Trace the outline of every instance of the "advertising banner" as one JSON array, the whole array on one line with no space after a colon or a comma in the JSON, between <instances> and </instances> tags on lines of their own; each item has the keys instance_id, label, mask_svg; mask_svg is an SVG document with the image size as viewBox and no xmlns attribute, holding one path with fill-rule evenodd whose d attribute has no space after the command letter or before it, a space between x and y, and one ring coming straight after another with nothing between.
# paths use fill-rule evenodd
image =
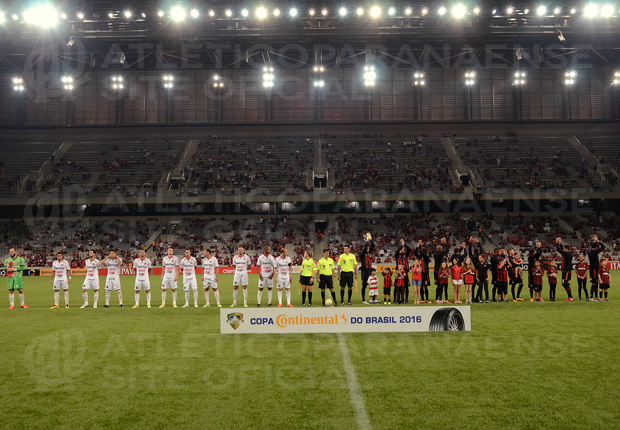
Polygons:
<instances>
[{"instance_id":1,"label":"advertising banner","mask_svg":"<svg viewBox=\"0 0 620 430\"><path fill-rule=\"evenodd\" d=\"M447 307L330 307L313 308L281 308L253 309L241 308L237 311L229 308L220 310L221 333L335 333L360 332L417 332L440 331L471 331L471 314L469 306Z\"/></svg>"}]
</instances>

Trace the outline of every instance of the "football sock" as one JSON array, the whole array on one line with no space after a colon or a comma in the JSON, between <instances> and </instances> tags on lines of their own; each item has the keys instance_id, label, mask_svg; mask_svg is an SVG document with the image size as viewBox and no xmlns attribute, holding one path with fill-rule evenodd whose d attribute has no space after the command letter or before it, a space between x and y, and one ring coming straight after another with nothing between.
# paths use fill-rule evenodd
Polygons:
<instances>
[{"instance_id":1,"label":"football sock","mask_svg":"<svg viewBox=\"0 0 620 430\"><path fill-rule=\"evenodd\" d=\"M262 299L262 290L259 289L257 295L257 300L258 304L260 304Z\"/></svg>"},{"instance_id":2,"label":"football sock","mask_svg":"<svg viewBox=\"0 0 620 430\"><path fill-rule=\"evenodd\" d=\"M10 306L14 306L14 294L9 294L9 296Z\"/></svg>"},{"instance_id":3,"label":"football sock","mask_svg":"<svg viewBox=\"0 0 620 430\"><path fill-rule=\"evenodd\" d=\"M233 291L233 303L236 303L237 301L238 294L238 290L236 289L234 290Z\"/></svg>"},{"instance_id":4,"label":"football sock","mask_svg":"<svg viewBox=\"0 0 620 430\"><path fill-rule=\"evenodd\" d=\"M519 286L517 292L517 298L520 298L520 295L523 289L523 284L519 284Z\"/></svg>"},{"instance_id":5,"label":"football sock","mask_svg":"<svg viewBox=\"0 0 620 430\"><path fill-rule=\"evenodd\" d=\"M286 294L287 304L291 304L291 294L290 289L286 289Z\"/></svg>"},{"instance_id":6,"label":"football sock","mask_svg":"<svg viewBox=\"0 0 620 430\"><path fill-rule=\"evenodd\" d=\"M278 289L277 294L278 301L281 306L282 303L282 290L280 289Z\"/></svg>"},{"instance_id":7,"label":"football sock","mask_svg":"<svg viewBox=\"0 0 620 430\"><path fill-rule=\"evenodd\" d=\"M177 296L177 291L172 291L172 294L173 304L176 304Z\"/></svg>"},{"instance_id":8,"label":"football sock","mask_svg":"<svg viewBox=\"0 0 620 430\"><path fill-rule=\"evenodd\" d=\"M405 289L405 300L408 300L409 296L409 286L406 286Z\"/></svg>"},{"instance_id":9,"label":"football sock","mask_svg":"<svg viewBox=\"0 0 620 430\"><path fill-rule=\"evenodd\" d=\"M341 288L340 293L341 298L341 302L344 302L344 298L345 290L344 288Z\"/></svg>"},{"instance_id":10,"label":"football sock","mask_svg":"<svg viewBox=\"0 0 620 430\"><path fill-rule=\"evenodd\" d=\"M25 301L24 293L22 292L19 293L19 297L21 305L22 306L23 306Z\"/></svg>"},{"instance_id":11,"label":"football sock","mask_svg":"<svg viewBox=\"0 0 620 430\"><path fill-rule=\"evenodd\" d=\"M311 304L312 302L312 292L308 292L307 295L308 293L308 303Z\"/></svg>"},{"instance_id":12,"label":"football sock","mask_svg":"<svg viewBox=\"0 0 620 430\"><path fill-rule=\"evenodd\" d=\"M533 288L530 287L529 290L530 294L530 298L533 298Z\"/></svg>"},{"instance_id":13,"label":"football sock","mask_svg":"<svg viewBox=\"0 0 620 430\"><path fill-rule=\"evenodd\" d=\"M516 299L515 292L515 285L513 284L511 288L512 299L514 300Z\"/></svg>"},{"instance_id":14,"label":"football sock","mask_svg":"<svg viewBox=\"0 0 620 430\"><path fill-rule=\"evenodd\" d=\"M162 304L165 304L166 302L167 291L162 291Z\"/></svg>"},{"instance_id":15,"label":"football sock","mask_svg":"<svg viewBox=\"0 0 620 430\"><path fill-rule=\"evenodd\" d=\"M214 293L216 299L216 303L219 304L220 304L220 299L219 290L215 290Z\"/></svg>"},{"instance_id":16,"label":"football sock","mask_svg":"<svg viewBox=\"0 0 620 430\"><path fill-rule=\"evenodd\" d=\"M245 289L243 289L244 304L247 304L248 298L248 292L247 288Z\"/></svg>"},{"instance_id":17,"label":"football sock","mask_svg":"<svg viewBox=\"0 0 620 430\"><path fill-rule=\"evenodd\" d=\"M332 299L335 304L336 302L336 296L335 291L333 292L331 292Z\"/></svg>"},{"instance_id":18,"label":"football sock","mask_svg":"<svg viewBox=\"0 0 620 430\"><path fill-rule=\"evenodd\" d=\"M608 291L604 291L604 294L605 298L608 298Z\"/></svg>"},{"instance_id":19,"label":"football sock","mask_svg":"<svg viewBox=\"0 0 620 430\"><path fill-rule=\"evenodd\" d=\"M68 290L64 290L65 305L66 304L68 307L69 303L69 292Z\"/></svg>"},{"instance_id":20,"label":"football sock","mask_svg":"<svg viewBox=\"0 0 620 430\"><path fill-rule=\"evenodd\" d=\"M94 293L93 298L94 305L95 304L99 303L98 302L99 293L97 289Z\"/></svg>"},{"instance_id":21,"label":"football sock","mask_svg":"<svg viewBox=\"0 0 620 430\"><path fill-rule=\"evenodd\" d=\"M137 292L135 294L135 305L139 305L140 298L140 294L141 293Z\"/></svg>"},{"instance_id":22,"label":"football sock","mask_svg":"<svg viewBox=\"0 0 620 430\"><path fill-rule=\"evenodd\" d=\"M272 302L272 295L273 291L272 289L268 289L268 303L271 304Z\"/></svg>"},{"instance_id":23,"label":"football sock","mask_svg":"<svg viewBox=\"0 0 620 430\"><path fill-rule=\"evenodd\" d=\"M190 294L189 290L185 291L185 304L189 304Z\"/></svg>"},{"instance_id":24,"label":"football sock","mask_svg":"<svg viewBox=\"0 0 620 430\"><path fill-rule=\"evenodd\" d=\"M83 292L82 295L84 300L84 304L88 304L88 294L87 292Z\"/></svg>"},{"instance_id":25,"label":"football sock","mask_svg":"<svg viewBox=\"0 0 620 430\"><path fill-rule=\"evenodd\" d=\"M110 291L106 290L105 301L106 301L106 305L109 306L110 296Z\"/></svg>"},{"instance_id":26,"label":"football sock","mask_svg":"<svg viewBox=\"0 0 620 430\"><path fill-rule=\"evenodd\" d=\"M322 303L325 303L325 291L323 290L321 290L321 295Z\"/></svg>"},{"instance_id":27,"label":"football sock","mask_svg":"<svg viewBox=\"0 0 620 430\"><path fill-rule=\"evenodd\" d=\"M210 291L206 290L205 289L204 294L206 304L210 304L210 301L209 292ZM260 300L259 301L260 303Z\"/></svg>"},{"instance_id":28,"label":"football sock","mask_svg":"<svg viewBox=\"0 0 620 430\"><path fill-rule=\"evenodd\" d=\"M348 302L351 302L352 295L353 291L352 288L349 288L348 291Z\"/></svg>"},{"instance_id":29,"label":"football sock","mask_svg":"<svg viewBox=\"0 0 620 430\"><path fill-rule=\"evenodd\" d=\"M302 304L305 304L306 296L306 291L302 291Z\"/></svg>"},{"instance_id":30,"label":"football sock","mask_svg":"<svg viewBox=\"0 0 620 430\"><path fill-rule=\"evenodd\" d=\"M572 294L571 289L570 287L564 287L569 298L572 298Z\"/></svg>"},{"instance_id":31,"label":"football sock","mask_svg":"<svg viewBox=\"0 0 620 430\"><path fill-rule=\"evenodd\" d=\"M59 291L54 291L54 300L55 306L58 306L59 304Z\"/></svg>"},{"instance_id":32,"label":"football sock","mask_svg":"<svg viewBox=\"0 0 620 430\"><path fill-rule=\"evenodd\" d=\"M361 293L362 297L362 301L365 301L366 288L367 288L366 286L362 286Z\"/></svg>"},{"instance_id":33,"label":"football sock","mask_svg":"<svg viewBox=\"0 0 620 430\"><path fill-rule=\"evenodd\" d=\"M123 303L123 299L122 292L123 291L119 290L118 289L117 294L119 300L119 304L122 305Z\"/></svg>"},{"instance_id":34,"label":"football sock","mask_svg":"<svg viewBox=\"0 0 620 430\"><path fill-rule=\"evenodd\" d=\"M150 306L151 302L151 295L150 291L146 293L147 302L147 306Z\"/></svg>"}]
</instances>

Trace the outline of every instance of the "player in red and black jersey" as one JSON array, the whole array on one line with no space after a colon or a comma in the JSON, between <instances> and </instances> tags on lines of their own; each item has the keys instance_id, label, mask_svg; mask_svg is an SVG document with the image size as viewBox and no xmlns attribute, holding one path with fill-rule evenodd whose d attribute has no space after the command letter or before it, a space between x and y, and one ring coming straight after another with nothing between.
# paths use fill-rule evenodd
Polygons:
<instances>
[{"instance_id":1,"label":"player in red and black jersey","mask_svg":"<svg viewBox=\"0 0 620 430\"><path fill-rule=\"evenodd\" d=\"M382 274L384 279L384 287L383 291L384 297L384 304L392 304L391 297L391 290L393 285L392 278L393 273L390 267L386 267L382 270Z\"/></svg>"},{"instance_id":2,"label":"player in red and black jersey","mask_svg":"<svg viewBox=\"0 0 620 430\"><path fill-rule=\"evenodd\" d=\"M541 242L537 240L535 249L529 250L528 255L528 287L530 291L530 301L534 301L533 288L533 284L531 283L532 275L532 270L535 266L535 261L539 260L542 253Z\"/></svg>"},{"instance_id":3,"label":"player in red and black jersey","mask_svg":"<svg viewBox=\"0 0 620 430\"><path fill-rule=\"evenodd\" d=\"M562 247L562 238L556 238L557 250L562 257L561 272L562 270L562 284L568 296L565 300L570 302L574 301L572 294L570 285L572 270L573 255L571 251L570 246L566 244Z\"/></svg>"},{"instance_id":4,"label":"player in red and black jersey","mask_svg":"<svg viewBox=\"0 0 620 430\"><path fill-rule=\"evenodd\" d=\"M550 301L554 302L556 301L555 294L556 296L557 276L557 267L555 261L550 260L548 264L547 271L547 275L550 288L550 292L549 293L550 297Z\"/></svg>"},{"instance_id":5,"label":"player in red and black jersey","mask_svg":"<svg viewBox=\"0 0 620 430\"><path fill-rule=\"evenodd\" d=\"M592 249L587 254L590 269L591 289L591 298L594 299L598 298L598 270L600 266L599 259L599 254L605 250L604 244L600 243L596 235L592 237L593 241L591 247Z\"/></svg>"},{"instance_id":6,"label":"player in red and black jersey","mask_svg":"<svg viewBox=\"0 0 620 430\"><path fill-rule=\"evenodd\" d=\"M423 242L420 240L417 247L414 251L414 255L419 259L422 269L422 285L420 290L421 292L421 298L422 302L431 303L429 297L428 288L430 285L429 267L431 258L430 254L427 250L423 248Z\"/></svg>"},{"instance_id":7,"label":"player in red and black jersey","mask_svg":"<svg viewBox=\"0 0 620 430\"><path fill-rule=\"evenodd\" d=\"M578 285L578 289L579 301L581 301L581 296L582 288L584 293L586 301L589 301L587 289L587 278L589 266L587 262L585 262L585 257L583 254L579 254L578 259L576 266L576 270Z\"/></svg>"},{"instance_id":8,"label":"player in red and black jersey","mask_svg":"<svg viewBox=\"0 0 620 430\"><path fill-rule=\"evenodd\" d=\"M604 258L601 263L598 273L600 289L601 289L601 300L603 300L602 294L604 293L604 301L609 301L608 295L608 291L610 284L611 279L609 271L609 262L608 258Z\"/></svg>"},{"instance_id":9,"label":"player in red and black jersey","mask_svg":"<svg viewBox=\"0 0 620 430\"><path fill-rule=\"evenodd\" d=\"M510 261L505 254L501 253L498 258L497 273L496 284L499 302L503 302L507 303L508 271L511 266Z\"/></svg>"},{"instance_id":10,"label":"player in red and black jersey","mask_svg":"<svg viewBox=\"0 0 620 430\"><path fill-rule=\"evenodd\" d=\"M478 294L475 300L479 301L479 304L483 302L482 296L483 290L486 296L486 303L489 303L488 280L488 271L490 270L490 266L486 259L484 254L480 253L477 259L473 261L476 268L476 279L479 287L478 290Z\"/></svg>"},{"instance_id":11,"label":"player in red and black jersey","mask_svg":"<svg viewBox=\"0 0 620 430\"><path fill-rule=\"evenodd\" d=\"M394 284L395 290L395 299L394 303L399 304L404 304L405 297L404 299L405 280L408 276L405 270L403 264L398 265L398 269L396 273L396 279Z\"/></svg>"},{"instance_id":12,"label":"player in red and black jersey","mask_svg":"<svg viewBox=\"0 0 620 430\"><path fill-rule=\"evenodd\" d=\"M522 261L519 253L515 252L509 252L509 262L511 267L508 270L509 278L512 273L512 278L510 278L511 289L511 293L513 298L513 302L524 301L520 297L521 292L523 288L522 267L521 268ZM515 295L515 290L518 284L518 288Z\"/></svg>"},{"instance_id":13,"label":"player in red and black jersey","mask_svg":"<svg viewBox=\"0 0 620 430\"><path fill-rule=\"evenodd\" d=\"M531 280L530 284L534 290L535 301L541 302L544 300L541 298L542 286L543 282L544 270L541 266L540 260L535 260L533 269L532 267L530 276Z\"/></svg>"},{"instance_id":14,"label":"player in red and black jersey","mask_svg":"<svg viewBox=\"0 0 620 430\"><path fill-rule=\"evenodd\" d=\"M368 284L367 280L371 276L372 264L372 253L374 250L374 243L369 232L365 237L364 236L365 241L359 255L359 260L361 265L362 279L362 288L361 292L363 304L368 304L365 298L365 295Z\"/></svg>"},{"instance_id":15,"label":"player in red and black jersey","mask_svg":"<svg viewBox=\"0 0 620 430\"><path fill-rule=\"evenodd\" d=\"M404 270L405 274L404 280L403 291L404 296L403 301L404 303L408 303L409 291L409 276L408 274L410 269L409 262L409 256L412 250L406 245L405 240L401 238L399 248L396 250L394 258L397 266L403 265Z\"/></svg>"}]
</instances>

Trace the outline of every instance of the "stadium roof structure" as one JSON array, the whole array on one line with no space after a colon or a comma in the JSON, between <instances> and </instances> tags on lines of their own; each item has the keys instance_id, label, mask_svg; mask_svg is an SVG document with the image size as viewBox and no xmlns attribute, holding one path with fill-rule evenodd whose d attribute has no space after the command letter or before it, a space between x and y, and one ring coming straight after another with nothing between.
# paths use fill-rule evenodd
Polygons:
<instances>
[{"instance_id":1,"label":"stadium roof structure","mask_svg":"<svg viewBox=\"0 0 620 430\"><path fill-rule=\"evenodd\" d=\"M212 2L151 0L95 0L91 1L58 1L47 4L47 9L36 9L41 3L16 1L4 4L0 29L0 57L17 66L25 54L38 47L54 44L105 59L111 45L117 44L123 52L125 68L139 64L147 69L163 62L182 61L184 45L201 45L203 49L193 52L192 63L210 64L218 61L209 48L221 50L223 67L247 60L248 49L262 43L266 47L253 53L276 54L285 46L295 44L305 48L296 53L294 48L283 54L300 63L312 63L322 56L320 45L336 52L332 60L339 65L346 59L339 53L344 45L350 46L349 56L380 52L395 65L407 65L399 54L403 45L411 46L418 59L429 54L429 50L440 50L448 58L466 49L475 58L490 50L500 56L509 53L512 57L536 60L551 56L573 60L588 56L593 64L612 65L620 61L619 53L614 50L619 35L620 5L611 3L515 1L509 3L485 0L478 2L434 1L412 2L403 1L385 2L326 1L234 2L218 0ZM157 52L146 54L135 46L142 43L160 46Z\"/></svg>"}]
</instances>

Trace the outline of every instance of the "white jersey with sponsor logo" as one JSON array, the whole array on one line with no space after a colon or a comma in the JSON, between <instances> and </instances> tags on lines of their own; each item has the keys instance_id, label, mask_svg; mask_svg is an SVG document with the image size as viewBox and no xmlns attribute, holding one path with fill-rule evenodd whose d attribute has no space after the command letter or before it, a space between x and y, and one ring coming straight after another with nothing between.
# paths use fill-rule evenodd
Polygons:
<instances>
[{"instance_id":1,"label":"white jersey with sponsor logo","mask_svg":"<svg viewBox=\"0 0 620 430\"><path fill-rule=\"evenodd\" d=\"M169 257L165 256L162 261L162 265L164 269L164 278L174 279L177 273L177 269L179 266L179 259L175 256Z\"/></svg>"},{"instance_id":2,"label":"white jersey with sponsor logo","mask_svg":"<svg viewBox=\"0 0 620 430\"><path fill-rule=\"evenodd\" d=\"M133 268L134 268L136 272L136 276L139 278L146 278L148 275L149 271L152 267L150 259L146 258L143 260L139 258L136 258L133 263Z\"/></svg>"},{"instance_id":3,"label":"white jersey with sponsor logo","mask_svg":"<svg viewBox=\"0 0 620 430\"><path fill-rule=\"evenodd\" d=\"M193 256L188 259L184 257L180 262L180 266L185 280L186 277L194 277L195 279L195 273L196 275L195 269L197 265L197 261Z\"/></svg>"},{"instance_id":4,"label":"white jersey with sponsor logo","mask_svg":"<svg viewBox=\"0 0 620 430\"><path fill-rule=\"evenodd\" d=\"M248 267L251 266L251 261L249 257L250 256L245 255L241 257L237 255L233 258L233 264L235 267L235 274L238 275L247 275L248 273Z\"/></svg>"},{"instance_id":5,"label":"white jersey with sponsor logo","mask_svg":"<svg viewBox=\"0 0 620 430\"><path fill-rule=\"evenodd\" d=\"M54 273L54 278L57 280L67 281L67 276L71 269L68 261L64 260L60 262L55 260L52 265L52 269Z\"/></svg>"},{"instance_id":6,"label":"white jersey with sponsor logo","mask_svg":"<svg viewBox=\"0 0 620 430\"><path fill-rule=\"evenodd\" d=\"M218 260L214 257L213 256L210 258L206 258L206 257L202 259L202 263L204 278L207 279L214 279L215 277L217 267L219 267Z\"/></svg>"},{"instance_id":7,"label":"white jersey with sponsor logo","mask_svg":"<svg viewBox=\"0 0 620 430\"><path fill-rule=\"evenodd\" d=\"M266 256L262 253L257 260L256 266L260 267L260 274L264 277L269 277L273 274L274 270L275 262L275 258L271 255Z\"/></svg>"},{"instance_id":8,"label":"white jersey with sponsor logo","mask_svg":"<svg viewBox=\"0 0 620 430\"><path fill-rule=\"evenodd\" d=\"M89 259L85 261L85 266L87 273L86 277L90 278L93 278L98 277L100 268L101 268L101 261L95 258L94 260Z\"/></svg>"},{"instance_id":9,"label":"white jersey with sponsor logo","mask_svg":"<svg viewBox=\"0 0 620 430\"><path fill-rule=\"evenodd\" d=\"M278 277L289 277L290 275L290 266L292 263L290 258L288 257L283 258L280 256L275 259L275 268L277 271Z\"/></svg>"},{"instance_id":10,"label":"white jersey with sponsor logo","mask_svg":"<svg viewBox=\"0 0 620 430\"><path fill-rule=\"evenodd\" d=\"M119 278L120 274L120 263L118 259L114 259L108 258L105 263L107 267L108 272L107 273L107 277L108 279L113 278Z\"/></svg>"}]
</instances>

